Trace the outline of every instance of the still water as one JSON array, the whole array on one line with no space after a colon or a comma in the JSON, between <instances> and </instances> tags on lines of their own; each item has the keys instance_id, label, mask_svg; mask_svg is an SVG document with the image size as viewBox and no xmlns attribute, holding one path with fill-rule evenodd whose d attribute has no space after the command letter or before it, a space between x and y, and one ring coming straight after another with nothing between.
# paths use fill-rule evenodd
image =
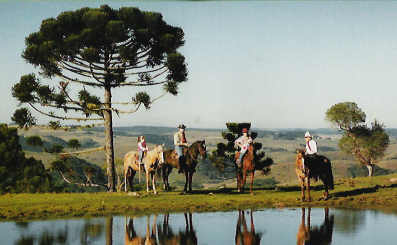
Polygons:
<instances>
[{"instance_id":1,"label":"still water","mask_svg":"<svg viewBox=\"0 0 397 245\"><path fill-rule=\"evenodd\" d=\"M376 244L397 244L397 216L374 211L358 211L331 209L302 209L267 209L253 212L249 210L241 211L206 213L190 213L164 214L139 217L126 217L120 216L86 219L74 219L47 221L22 222L6 222L0 223L0 244L105 244L109 245L124 244L173 244L237 244L241 245L262 244L355 244L363 245Z\"/></svg>"}]
</instances>

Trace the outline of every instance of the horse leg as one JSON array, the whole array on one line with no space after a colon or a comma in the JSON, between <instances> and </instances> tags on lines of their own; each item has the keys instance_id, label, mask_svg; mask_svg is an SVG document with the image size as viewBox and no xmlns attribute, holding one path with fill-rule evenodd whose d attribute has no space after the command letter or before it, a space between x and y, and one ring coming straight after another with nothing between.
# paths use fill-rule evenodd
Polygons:
<instances>
[{"instance_id":1,"label":"horse leg","mask_svg":"<svg viewBox=\"0 0 397 245\"><path fill-rule=\"evenodd\" d=\"M126 193L127 191L127 183L128 185L127 180L127 176L128 170L126 171L124 171L124 187Z\"/></svg>"},{"instance_id":2,"label":"horse leg","mask_svg":"<svg viewBox=\"0 0 397 245\"><path fill-rule=\"evenodd\" d=\"M299 178L300 185L301 189L301 201L305 201L305 180L301 178Z\"/></svg>"},{"instance_id":3,"label":"horse leg","mask_svg":"<svg viewBox=\"0 0 397 245\"><path fill-rule=\"evenodd\" d=\"M187 192L188 180L188 171L185 171L185 181L184 192L186 193Z\"/></svg>"},{"instance_id":4,"label":"horse leg","mask_svg":"<svg viewBox=\"0 0 397 245\"><path fill-rule=\"evenodd\" d=\"M157 194L155 182L155 173L152 172L151 175L152 180L152 184L154 192L154 194Z\"/></svg>"},{"instance_id":5,"label":"horse leg","mask_svg":"<svg viewBox=\"0 0 397 245\"><path fill-rule=\"evenodd\" d=\"M136 173L136 171L135 171L131 169L130 168L131 174L132 175L128 178L127 178L129 183L130 189L131 190L133 190L133 180Z\"/></svg>"},{"instance_id":6,"label":"horse leg","mask_svg":"<svg viewBox=\"0 0 397 245\"><path fill-rule=\"evenodd\" d=\"M146 182L147 192L149 192L149 180L150 176L149 175L149 171L146 171Z\"/></svg>"},{"instance_id":7,"label":"horse leg","mask_svg":"<svg viewBox=\"0 0 397 245\"><path fill-rule=\"evenodd\" d=\"M250 188L250 192L253 193L253 188L254 176L254 172L255 174L254 169L251 173L251 181Z\"/></svg>"},{"instance_id":8,"label":"horse leg","mask_svg":"<svg viewBox=\"0 0 397 245\"><path fill-rule=\"evenodd\" d=\"M166 167L163 167L161 170L162 174L163 186L164 190L167 191L166 180L164 179L166 179L165 175L166 171Z\"/></svg>"},{"instance_id":9,"label":"horse leg","mask_svg":"<svg viewBox=\"0 0 397 245\"><path fill-rule=\"evenodd\" d=\"M243 169L243 174L242 185L241 190L242 188L242 192L244 192L244 187L246 182L247 170Z\"/></svg>"},{"instance_id":10,"label":"horse leg","mask_svg":"<svg viewBox=\"0 0 397 245\"><path fill-rule=\"evenodd\" d=\"M311 202L310 189L310 179L308 176L307 181L307 187L308 197L308 201Z\"/></svg>"},{"instance_id":11,"label":"horse leg","mask_svg":"<svg viewBox=\"0 0 397 245\"><path fill-rule=\"evenodd\" d=\"M194 173L192 170L190 173L189 171L189 192L192 192L192 177Z\"/></svg>"},{"instance_id":12,"label":"horse leg","mask_svg":"<svg viewBox=\"0 0 397 245\"><path fill-rule=\"evenodd\" d=\"M241 192L240 185L240 176L239 169L237 169L236 172L237 182L237 186L238 192Z\"/></svg>"},{"instance_id":13,"label":"horse leg","mask_svg":"<svg viewBox=\"0 0 397 245\"><path fill-rule=\"evenodd\" d=\"M324 200L328 200L328 187L325 183L325 190L323 194L323 196Z\"/></svg>"}]
</instances>

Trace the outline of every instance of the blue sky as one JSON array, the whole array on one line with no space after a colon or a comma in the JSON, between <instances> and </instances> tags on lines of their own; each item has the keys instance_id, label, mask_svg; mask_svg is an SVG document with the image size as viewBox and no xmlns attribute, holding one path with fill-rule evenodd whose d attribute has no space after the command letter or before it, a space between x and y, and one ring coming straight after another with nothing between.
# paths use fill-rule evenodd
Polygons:
<instances>
[{"instance_id":1,"label":"blue sky","mask_svg":"<svg viewBox=\"0 0 397 245\"><path fill-rule=\"evenodd\" d=\"M176 97L169 95L163 98L148 111L142 110L132 115L115 116L114 125L119 126L150 125L173 126L183 122L191 127L224 127L225 121L251 121L256 128L314 128L331 126L324 120L326 110L335 103L354 100L366 113L369 120L378 119L390 127L397 127L396 101L397 83L397 2L389 1L372 2L366 1L224 1L187 2L148 1L1 1L0 6L0 21L1 25L0 46L1 81L0 86L0 122L10 122L10 117L18 105L11 95L11 86L24 74L37 71L19 56L24 48L24 39L29 33L37 31L43 19L56 16L63 11L76 9L86 6L97 7L105 3L115 8L122 6L136 6L145 10L160 12L168 23L182 27L185 32L186 45L180 50L187 59L190 80L181 86L181 93ZM113 100L123 100L131 97L136 90L115 90ZM50 120L35 114L41 123ZM159 91L155 90L152 94L156 95Z\"/></svg>"}]
</instances>

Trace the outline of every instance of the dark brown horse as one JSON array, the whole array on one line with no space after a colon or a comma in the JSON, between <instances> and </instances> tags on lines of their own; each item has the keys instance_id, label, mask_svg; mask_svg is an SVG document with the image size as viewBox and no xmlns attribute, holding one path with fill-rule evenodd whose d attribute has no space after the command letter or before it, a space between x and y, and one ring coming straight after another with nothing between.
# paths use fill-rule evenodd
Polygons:
<instances>
[{"instance_id":1,"label":"dark brown horse","mask_svg":"<svg viewBox=\"0 0 397 245\"><path fill-rule=\"evenodd\" d=\"M244 190L244 186L246 181L247 173L250 172L251 174L251 179L250 192L252 193L254 177L255 170L254 155L254 147L252 143L248 146L248 149L244 156L240 165L236 164L237 185L237 187L239 192L243 192ZM236 152L235 157L236 162L240 155L240 152Z\"/></svg>"},{"instance_id":2,"label":"dark brown horse","mask_svg":"<svg viewBox=\"0 0 397 245\"><path fill-rule=\"evenodd\" d=\"M204 160L206 157L206 145L204 140L202 141L197 141L192 144L188 147L184 147L184 157L181 157L181 162L179 161L177 153L172 149L164 151L164 158L165 162L160 169L164 185L164 189L168 191L170 187L169 186L168 178L173 168L179 169L179 173L185 173L186 180L184 188L184 192L187 192L189 186L189 192L193 191L192 190L192 177L195 171L198 161L200 155Z\"/></svg>"},{"instance_id":3,"label":"dark brown horse","mask_svg":"<svg viewBox=\"0 0 397 245\"><path fill-rule=\"evenodd\" d=\"M239 214L237 223L236 227L235 242L236 245L259 245L261 240L262 234L258 233L256 233L254 224L253 219L253 213L251 209L250 214L250 229L248 229L247 223L245 218L244 211L239 210Z\"/></svg>"},{"instance_id":4,"label":"dark brown horse","mask_svg":"<svg viewBox=\"0 0 397 245\"><path fill-rule=\"evenodd\" d=\"M302 150L297 150L296 165L295 169L301 188L301 197L302 201L306 201L305 192L305 187L308 193L308 201L311 201L310 190L310 178L317 180L319 179L323 182L325 190L323 194L324 200L327 200L329 195L328 190L332 190L334 188L334 184L331 163L329 159L323 156L319 155L312 157L305 157L305 152Z\"/></svg>"}]
</instances>

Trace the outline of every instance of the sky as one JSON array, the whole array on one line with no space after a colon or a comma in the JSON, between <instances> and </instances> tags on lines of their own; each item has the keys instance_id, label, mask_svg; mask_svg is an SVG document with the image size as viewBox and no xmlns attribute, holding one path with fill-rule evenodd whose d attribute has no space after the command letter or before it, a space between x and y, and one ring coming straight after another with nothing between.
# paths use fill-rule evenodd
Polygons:
<instances>
[{"instance_id":1,"label":"sky","mask_svg":"<svg viewBox=\"0 0 397 245\"><path fill-rule=\"evenodd\" d=\"M0 1L0 70L0 122L10 123L12 115L19 103L11 96L11 87L25 74L39 71L21 58L21 53L25 47L24 40L27 35L38 30L42 19L56 16L64 11L107 4L114 8L125 6L134 6L144 10L160 12L167 23L181 27L185 33L185 45L179 50L186 58L189 73L187 82L181 85L179 96L167 95L153 105L150 110L143 109L132 115L114 116L114 126L152 125L157 126L176 126L181 123L193 128L224 128L227 121L250 122L254 128L315 128L332 127L325 119L326 110L338 102L353 101L366 113L368 121L378 119L388 127L397 127L397 32L397 2L391 1L77 1L10 1ZM130 98L137 91L123 88L114 90L113 100ZM48 118L35 114L39 123L49 122ZM159 94L158 89L153 89L152 96Z\"/></svg>"}]
</instances>

